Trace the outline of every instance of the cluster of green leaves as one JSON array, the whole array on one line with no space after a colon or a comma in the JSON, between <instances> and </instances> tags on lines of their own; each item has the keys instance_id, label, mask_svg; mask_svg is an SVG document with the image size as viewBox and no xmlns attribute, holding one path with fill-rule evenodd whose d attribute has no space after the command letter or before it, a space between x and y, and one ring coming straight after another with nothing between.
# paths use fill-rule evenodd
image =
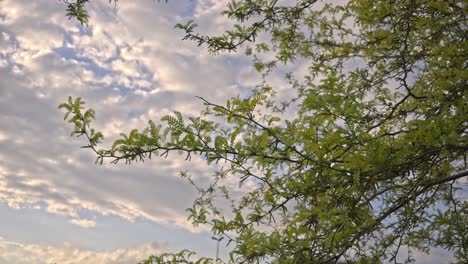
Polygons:
<instances>
[{"instance_id":1,"label":"cluster of green leaves","mask_svg":"<svg viewBox=\"0 0 468 264\"><path fill-rule=\"evenodd\" d=\"M95 147L100 143L104 137L101 132L96 132L94 128L90 128L90 123L95 117L95 111L92 109L88 109L83 112L84 107L83 106L85 103L79 97L74 100L70 96L68 99L68 103L63 103L59 105L59 108L63 108L67 111L64 117L66 121L68 117L68 122L74 124L74 129L71 134L71 136L85 136L89 143L86 147L92 148L95 152L96 151ZM96 163L102 164L102 158L97 157Z\"/></svg>"},{"instance_id":2,"label":"cluster of green leaves","mask_svg":"<svg viewBox=\"0 0 468 264\"><path fill-rule=\"evenodd\" d=\"M87 4L91 1L89 0L59 0L67 4L66 15L69 19L74 19L78 20L81 24L87 26L89 22L89 14L86 8L86 4ZM109 0L109 3L114 2L114 4L117 4L118 0ZM168 0L165 0L166 4ZM159 3L160 0L158 0Z\"/></svg>"},{"instance_id":3,"label":"cluster of green leaves","mask_svg":"<svg viewBox=\"0 0 468 264\"><path fill-rule=\"evenodd\" d=\"M157 255L151 256L145 260L142 261L138 264L148 264L171 263L177 263L198 264L209 264L213 263L213 259L209 258L201 258L197 260L191 260L191 259L195 253L187 250L182 250L181 252L177 253L164 253L160 255ZM216 262L220 264L224 262L218 260L219 261Z\"/></svg>"},{"instance_id":4,"label":"cluster of green leaves","mask_svg":"<svg viewBox=\"0 0 468 264\"><path fill-rule=\"evenodd\" d=\"M88 0L62 0L63 2L67 4L66 15L69 19L73 18L78 20L82 25L88 25L89 19L89 15L86 8L86 4L90 1ZM109 0L110 3L113 0ZM116 4L117 0L115 0Z\"/></svg>"},{"instance_id":5,"label":"cluster of green leaves","mask_svg":"<svg viewBox=\"0 0 468 264\"><path fill-rule=\"evenodd\" d=\"M105 158L128 163L174 152L184 155L189 160L192 155L201 155L210 163L217 162L222 167L215 173L212 184L204 188L196 186L200 194L188 212L193 223L210 225L214 234L227 237L235 245L230 255L233 263L253 263L264 261L275 263L378 263L385 260L398 261L402 258L401 250L404 246L408 251L405 262L412 263L411 249L428 252L433 246L451 250L459 263L468 263L468 203L460 193L466 192L468 136L468 111L466 82L468 49L467 4L463 1L412 0L376 1L353 0L343 4L331 3L325 4L312 0L299 0L287 5L275 0L241 0L230 2L224 14L239 24L221 36L201 36L195 33L196 24L192 21L178 27L186 30L186 38L207 46L211 52L234 51L241 45L250 43L246 54L253 56L256 68L265 75L265 82L253 90L253 96L248 98L231 98L224 104L217 104L201 98L207 109L198 117L183 118L181 112L163 117L160 125L149 121L149 126L141 131L135 130L118 140L108 149L95 149L102 136L88 125L94 117L93 110L81 111L81 99L61 105L72 114L69 121L75 124L74 134L87 136L88 146L97 153L99 163ZM291 74L286 75L296 98L282 104L276 102L275 89L267 84L268 75L278 63L290 63L308 61L308 73L298 80ZM243 195L239 197L236 189L225 183L237 179ZM231 212L223 211L219 206L219 199L230 205ZM247 181L256 186L245 191L241 185ZM276 59L264 62L261 57L272 53ZM172 261L158 257L152 257L157 264ZM293 116L287 116L285 110L298 109ZM186 171L182 175L193 183ZM259 34L268 41L259 42Z\"/></svg>"}]
</instances>

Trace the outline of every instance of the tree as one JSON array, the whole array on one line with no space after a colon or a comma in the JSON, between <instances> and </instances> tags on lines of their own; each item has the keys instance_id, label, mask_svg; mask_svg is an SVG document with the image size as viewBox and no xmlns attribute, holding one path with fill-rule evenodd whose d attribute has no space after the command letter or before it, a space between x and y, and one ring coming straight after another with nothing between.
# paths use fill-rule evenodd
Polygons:
<instances>
[{"instance_id":1,"label":"tree","mask_svg":"<svg viewBox=\"0 0 468 264\"><path fill-rule=\"evenodd\" d=\"M466 162L468 125L466 77L468 45L467 19L468 7L465 1L410 0L354 0L343 4L331 3L321 4L314 0L299 0L288 4L275 0L241 0L230 2L223 14L238 23L222 36L203 36L195 33L196 24L192 21L176 27L186 31L186 38L205 46L213 53L235 51L241 47L252 57L256 68L264 77L264 83L252 89L253 95L247 98L232 98L222 105L200 98L207 109L198 117L184 118L179 112L163 117L160 123L149 121L148 127L132 131L118 140L109 148L99 148L103 135L90 127L95 111L84 108L80 98L61 105L74 128L72 135L85 136L88 141L87 147L96 152L98 164L109 158L114 163L122 161L129 163L175 152L187 156L202 155L209 164L223 162L223 167L214 175L212 184L205 188L197 187L200 195L188 211L194 225L209 224L214 234L227 237L234 243L230 261L242 263L270 262L275 263L379 263L387 260L395 262L402 247L428 252L433 247L441 247L452 251L458 263L468 263L468 203L461 194L465 193L468 173ZM287 102L279 102L274 87L268 86L268 76L279 63L294 63L299 60L309 62L308 74L297 79L292 72L286 75L295 97ZM225 178L236 178L240 184L248 180L256 183L256 188L240 197L232 197L231 188L223 184ZM143 263L185 261L191 253L185 251L175 255L153 256ZM229 213L218 208L219 193L232 208ZM284 118L285 110L296 109L294 117ZM274 55L274 60L264 61L265 54ZM216 123L214 117L222 117L223 123ZM181 175L190 180L189 173L183 171ZM413 261L409 253L407 262Z\"/></svg>"}]
</instances>

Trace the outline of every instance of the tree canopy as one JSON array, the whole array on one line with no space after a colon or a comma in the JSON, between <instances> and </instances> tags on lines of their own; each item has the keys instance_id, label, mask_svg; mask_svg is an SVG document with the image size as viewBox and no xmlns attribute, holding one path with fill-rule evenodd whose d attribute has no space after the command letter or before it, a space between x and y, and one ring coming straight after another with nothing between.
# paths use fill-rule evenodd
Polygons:
<instances>
[{"instance_id":1,"label":"tree canopy","mask_svg":"<svg viewBox=\"0 0 468 264\"><path fill-rule=\"evenodd\" d=\"M414 249L428 253L436 246L452 251L457 263L468 263L468 203L466 199L468 170L466 162L468 131L467 94L468 6L465 1L412 0L334 1L301 0L295 1L261 0L239 0L230 2L222 13L237 24L220 36L204 36L196 33L196 24L193 20L176 26L185 31L185 39L193 40L213 53L244 50L264 78L264 82L252 89L252 96L246 98L234 97L222 103L200 98L206 109L199 117L185 117L179 112L164 117L159 121L149 121L148 127L133 130L107 148L100 146L103 135L92 128L93 110L84 108L81 98L61 104L74 128L72 135L85 136L88 142L86 146L96 152L98 164L106 160L129 163L175 152L185 156L200 155L210 164L222 162L210 185L203 188L197 185L199 196L188 210L193 225L208 224L214 234L227 237L233 244L230 261L237 263L377 263L401 260L401 250L410 251ZM308 62L308 70L305 76L297 76L294 72L285 74L294 98L284 102L276 94L277 87L268 84L268 78L279 64L291 64ZM189 262L194 261L189 250L180 253L151 257L142 263ZM240 198L232 195L234 187L225 185L228 178L237 180L239 185L248 180L256 184L251 192L240 187L243 194ZM78 11L68 8L68 15L87 23L83 4ZM219 209L219 202L230 204L230 211ZM413 262L411 254L404 253L405 262ZM193 183L189 172L180 173Z\"/></svg>"}]
</instances>

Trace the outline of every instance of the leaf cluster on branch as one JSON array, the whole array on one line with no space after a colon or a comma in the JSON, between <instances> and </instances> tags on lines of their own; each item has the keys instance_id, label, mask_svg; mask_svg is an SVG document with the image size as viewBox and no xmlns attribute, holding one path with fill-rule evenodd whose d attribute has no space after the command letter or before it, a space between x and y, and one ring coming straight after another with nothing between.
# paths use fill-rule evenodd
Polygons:
<instances>
[{"instance_id":1,"label":"leaf cluster on branch","mask_svg":"<svg viewBox=\"0 0 468 264\"><path fill-rule=\"evenodd\" d=\"M466 162L468 131L467 97L468 7L465 1L407 0L354 0L341 4L330 1L302 0L288 2L273 0L239 0L230 2L223 14L238 24L221 36L205 36L195 33L196 25L193 21L176 26L186 32L185 38L205 46L213 53L235 51L242 45L259 72L263 73L264 83L252 89L253 96L246 98L235 97L222 104L199 98L207 109L198 117L184 118L181 113L164 116L160 122L149 121L148 127L125 134L109 148L99 148L103 135L90 127L95 111L83 109L81 98L61 104L74 127L74 135L85 136L88 142L86 147L97 153L97 163L109 158L114 163L139 161L176 152L189 159L194 155L201 155L209 164L216 163L222 168L216 172L210 185L204 188L197 186L186 172L180 173L195 185L200 195L188 210L189 218L196 225L210 225L214 234L227 237L233 245L229 261L237 263L376 263L401 261L403 247L407 251L404 262L412 263L411 249L426 252L435 247L449 249L458 263L468 263L468 202L462 198L466 190L468 172ZM268 84L268 77L279 63L299 63L308 62L308 73L297 79L292 72L286 75L295 98L281 104L275 93L277 88ZM154 256L142 263L191 263L193 257L185 251L178 255ZM256 186L251 190L243 190L242 197L234 197L231 193L237 189L225 184L234 178L240 185L248 180ZM219 198L230 205L231 212L223 211L217 204ZM286 116L286 110L296 109L295 114ZM275 59L266 61L262 58L272 54Z\"/></svg>"}]
</instances>

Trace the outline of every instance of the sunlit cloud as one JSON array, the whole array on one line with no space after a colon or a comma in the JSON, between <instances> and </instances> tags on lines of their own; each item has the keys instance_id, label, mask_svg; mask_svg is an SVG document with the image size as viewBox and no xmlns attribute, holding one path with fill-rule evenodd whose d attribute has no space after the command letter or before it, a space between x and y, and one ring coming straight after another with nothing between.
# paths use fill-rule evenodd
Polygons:
<instances>
[{"instance_id":1,"label":"sunlit cloud","mask_svg":"<svg viewBox=\"0 0 468 264\"><path fill-rule=\"evenodd\" d=\"M138 246L110 251L97 251L85 250L75 246L67 242L60 246L47 246L36 244L30 244L7 241L0 238L0 263L5 264L9 263L24 264L28 263L42 264L59 263L63 264L86 263L114 264L121 263L136 263L146 258L151 255L156 254L161 251L161 245L157 242L153 242Z\"/></svg>"}]
</instances>

